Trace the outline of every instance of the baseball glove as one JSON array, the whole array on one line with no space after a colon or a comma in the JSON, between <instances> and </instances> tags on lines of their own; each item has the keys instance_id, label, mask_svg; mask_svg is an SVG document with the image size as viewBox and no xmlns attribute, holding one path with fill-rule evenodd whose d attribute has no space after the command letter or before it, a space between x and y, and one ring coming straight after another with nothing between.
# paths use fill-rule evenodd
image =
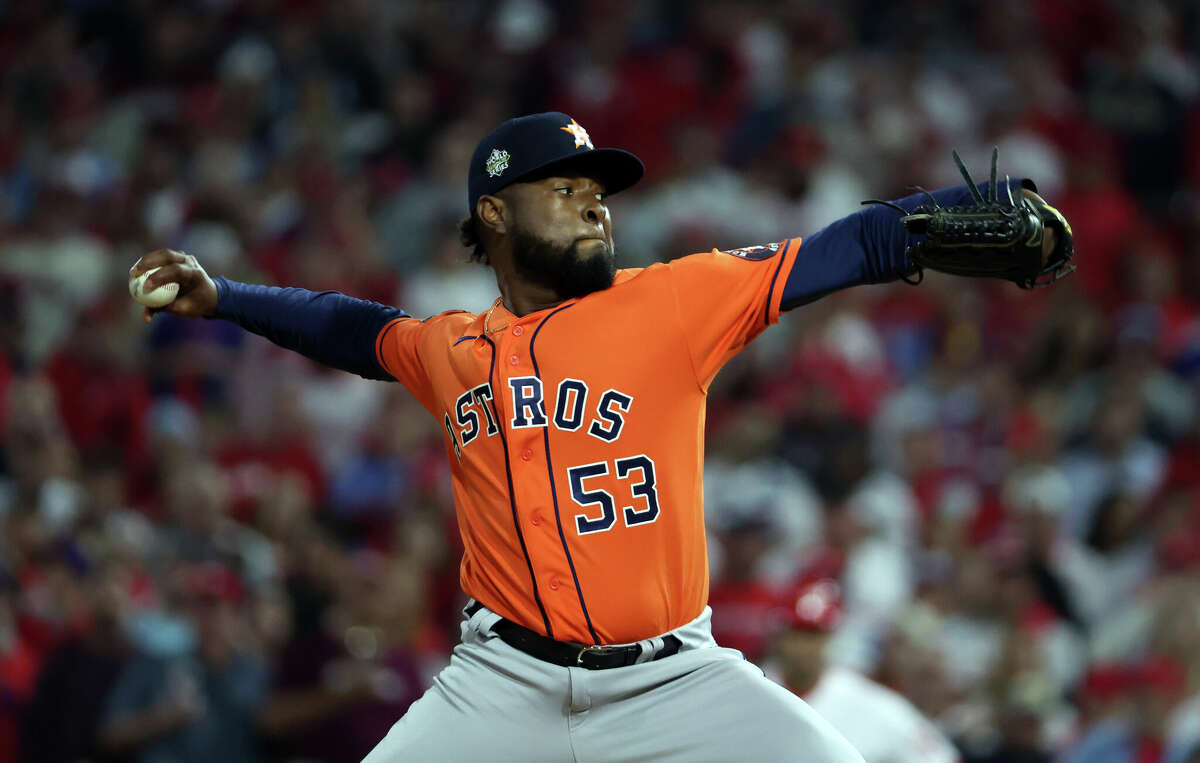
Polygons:
<instances>
[{"instance_id":1,"label":"baseball glove","mask_svg":"<svg viewBox=\"0 0 1200 763\"><path fill-rule=\"evenodd\" d=\"M891 202L872 199L863 204L883 204L904 213L901 221L907 231L923 237L908 247L906 254L919 267L964 276L998 278L1012 281L1024 289L1050 285L1076 269L1070 262L1074 253L1072 228L1062 214L1041 200L1020 195L1019 201L1014 199L1009 177L1005 177L1005 196L999 197L996 173L998 150L994 148L987 199L980 193L957 153L951 153L975 201L975 206L942 207L924 188L914 188L926 195L931 202L910 212ZM1055 248L1045 257L1043 253L1043 238L1047 225L1056 231Z\"/></svg>"}]
</instances>

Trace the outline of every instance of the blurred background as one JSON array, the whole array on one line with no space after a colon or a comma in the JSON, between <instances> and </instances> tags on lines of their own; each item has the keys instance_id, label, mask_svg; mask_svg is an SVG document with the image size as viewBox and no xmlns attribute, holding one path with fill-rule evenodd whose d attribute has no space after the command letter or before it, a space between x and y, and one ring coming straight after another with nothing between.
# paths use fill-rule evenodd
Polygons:
<instances>
[{"instance_id":1,"label":"blurred background","mask_svg":"<svg viewBox=\"0 0 1200 763\"><path fill-rule=\"evenodd\" d=\"M457 639L459 546L439 428L401 388L323 369L224 323L158 317L147 327L127 292L126 271L143 253L166 245L196 255L212 275L346 292L424 314L491 304L496 283L457 242L469 152L489 128L520 112L566 110L602 145L627 147L646 160L646 181L612 200L618 258L625 266L810 234L869 199L955 183L951 147L982 177L991 146L1000 146L1001 172L1032 179L1074 224L1079 272L1051 289L1026 293L1007 283L941 279L851 289L792 313L721 373L711 392L707 481L715 636L755 660L769 659L779 600L806 580L836 578L845 592L845 614L828 654L902 693L951 736L966 761L1190 761L1200 734L1200 7L1191 0L1069 0L830 2L242 0L3 0L0 16L0 761L161 760L358 761L423 690Z\"/></svg>"}]
</instances>

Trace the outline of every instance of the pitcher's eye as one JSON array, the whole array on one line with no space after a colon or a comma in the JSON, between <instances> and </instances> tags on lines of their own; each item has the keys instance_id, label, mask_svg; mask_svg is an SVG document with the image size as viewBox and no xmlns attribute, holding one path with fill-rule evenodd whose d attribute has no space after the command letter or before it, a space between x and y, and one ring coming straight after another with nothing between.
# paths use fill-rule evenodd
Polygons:
<instances>
[{"instance_id":1,"label":"pitcher's eye","mask_svg":"<svg viewBox=\"0 0 1200 763\"><path fill-rule=\"evenodd\" d=\"M564 194L562 195L573 196L573 190L568 187L562 187L554 189Z\"/></svg>"}]
</instances>

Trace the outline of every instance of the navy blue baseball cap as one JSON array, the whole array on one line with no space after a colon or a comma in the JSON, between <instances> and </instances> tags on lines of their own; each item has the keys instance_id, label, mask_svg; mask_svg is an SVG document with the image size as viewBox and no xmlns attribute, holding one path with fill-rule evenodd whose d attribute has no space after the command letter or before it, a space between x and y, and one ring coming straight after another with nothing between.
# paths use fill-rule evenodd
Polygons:
<instances>
[{"instance_id":1,"label":"navy blue baseball cap","mask_svg":"<svg viewBox=\"0 0 1200 763\"><path fill-rule=\"evenodd\" d=\"M602 182L608 195L629 188L644 175L644 165L638 157L627 151L614 148L595 148L585 129L572 118L562 112L547 112L515 118L502 123L481 140L472 156L468 180L469 212L473 214L480 196L494 193L511 184L545 177L557 171L570 170Z\"/></svg>"}]
</instances>

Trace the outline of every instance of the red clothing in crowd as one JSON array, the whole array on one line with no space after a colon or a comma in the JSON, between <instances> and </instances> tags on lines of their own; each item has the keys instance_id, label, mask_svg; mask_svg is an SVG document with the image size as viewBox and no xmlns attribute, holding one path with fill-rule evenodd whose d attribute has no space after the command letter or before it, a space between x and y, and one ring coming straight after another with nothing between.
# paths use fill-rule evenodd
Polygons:
<instances>
[{"instance_id":1,"label":"red clothing in crowd","mask_svg":"<svg viewBox=\"0 0 1200 763\"><path fill-rule=\"evenodd\" d=\"M217 463L228 473L230 486L229 507L232 517L241 520L247 518L259 501L275 486L277 478L290 472L302 475L312 496L324 497L325 482L323 469L315 453L304 439L294 438L280 443L261 443L237 441L225 443L217 455Z\"/></svg>"},{"instance_id":2,"label":"red clothing in crowd","mask_svg":"<svg viewBox=\"0 0 1200 763\"><path fill-rule=\"evenodd\" d=\"M0 761L13 761L17 759L22 709L26 706L32 697L41 663L39 654L18 635L11 645L0 650Z\"/></svg>"},{"instance_id":3,"label":"red clothing in crowd","mask_svg":"<svg viewBox=\"0 0 1200 763\"><path fill-rule=\"evenodd\" d=\"M769 638L779 627L779 597L769 586L757 580L747 581L715 583L710 590L709 603L713 611L712 626L714 638L720 645L740 650L750 660L760 659L767 649Z\"/></svg>"},{"instance_id":4,"label":"red clothing in crowd","mask_svg":"<svg viewBox=\"0 0 1200 763\"><path fill-rule=\"evenodd\" d=\"M73 442L81 452L106 449L117 450L124 454L128 464L138 463L146 451L147 415L151 400L145 374L139 368L123 369L104 362L97 363L68 351L55 356L46 367L46 374L56 390L60 415Z\"/></svg>"}]
</instances>

